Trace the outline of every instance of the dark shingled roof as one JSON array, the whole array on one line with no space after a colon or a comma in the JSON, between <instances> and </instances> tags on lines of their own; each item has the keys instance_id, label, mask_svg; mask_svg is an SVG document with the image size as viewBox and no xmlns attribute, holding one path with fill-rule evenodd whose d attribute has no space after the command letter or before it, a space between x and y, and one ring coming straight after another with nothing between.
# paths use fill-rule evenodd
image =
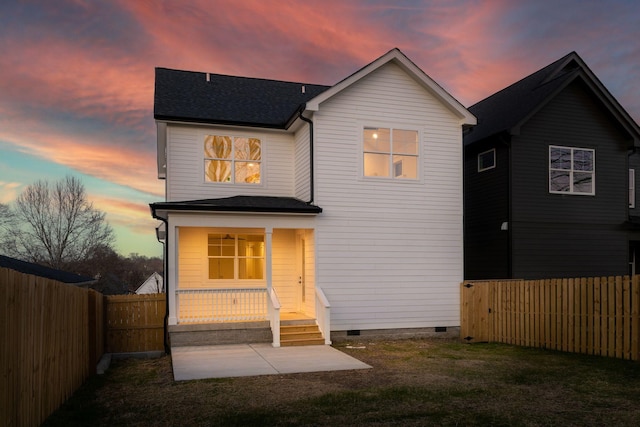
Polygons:
<instances>
[{"instance_id":1,"label":"dark shingled roof","mask_svg":"<svg viewBox=\"0 0 640 427\"><path fill-rule=\"evenodd\" d=\"M464 138L465 146L472 143L498 133L509 130L520 123L551 95L561 87L576 71L568 68L550 80L545 82L569 56L576 53L572 53L549 65L468 108L478 119L478 123Z\"/></svg>"},{"instance_id":2,"label":"dark shingled roof","mask_svg":"<svg viewBox=\"0 0 640 427\"><path fill-rule=\"evenodd\" d=\"M250 196L235 196L226 198L170 202L160 202L150 204L153 216L156 217L156 210L163 210L204 211L213 212L244 212L267 213L286 213L317 214L322 212L322 208L307 203L298 199L290 197Z\"/></svg>"},{"instance_id":3,"label":"dark shingled roof","mask_svg":"<svg viewBox=\"0 0 640 427\"><path fill-rule=\"evenodd\" d=\"M578 76L582 77L594 90L597 95L626 129L637 139L639 127L628 114L618 103L586 65L576 52L572 52L532 74L468 108L478 119L478 124L467 133L464 138L465 146L488 137L502 132L509 131L522 124L551 98L558 91Z\"/></svg>"},{"instance_id":4,"label":"dark shingled roof","mask_svg":"<svg viewBox=\"0 0 640 427\"><path fill-rule=\"evenodd\" d=\"M300 108L309 100L331 87L326 86L215 74L208 74L209 80L207 82L207 73L156 68L155 75L154 116L156 120L165 120L248 126L285 129L295 117Z\"/></svg>"},{"instance_id":5,"label":"dark shingled roof","mask_svg":"<svg viewBox=\"0 0 640 427\"><path fill-rule=\"evenodd\" d=\"M64 283L77 285L82 284L89 284L97 281L93 278L55 269L37 264L32 263L1 255L0 256L0 267L11 269L25 274L29 274L54 280Z\"/></svg>"}]
</instances>

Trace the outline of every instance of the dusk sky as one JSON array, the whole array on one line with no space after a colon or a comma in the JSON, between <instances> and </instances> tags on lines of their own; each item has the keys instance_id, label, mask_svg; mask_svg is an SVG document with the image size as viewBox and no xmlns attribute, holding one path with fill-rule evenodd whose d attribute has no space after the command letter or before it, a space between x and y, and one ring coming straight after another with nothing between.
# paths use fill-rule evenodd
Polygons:
<instances>
[{"instance_id":1,"label":"dusk sky","mask_svg":"<svg viewBox=\"0 0 640 427\"><path fill-rule=\"evenodd\" d=\"M57 180L70 173L82 180L95 207L107 213L107 221L116 229L118 253L160 256L162 249L153 232L158 221L151 219L148 203L164 200L164 182L156 179L156 135L153 114L154 67L159 67L332 85L396 46L465 106L471 105L570 52L576 51L635 120L640 123L640 4L637 0L439 1L256 0L202 1L81 0L25 1L3 0L0 5L0 203L10 203L25 187L39 179Z\"/></svg>"}]
</instances>

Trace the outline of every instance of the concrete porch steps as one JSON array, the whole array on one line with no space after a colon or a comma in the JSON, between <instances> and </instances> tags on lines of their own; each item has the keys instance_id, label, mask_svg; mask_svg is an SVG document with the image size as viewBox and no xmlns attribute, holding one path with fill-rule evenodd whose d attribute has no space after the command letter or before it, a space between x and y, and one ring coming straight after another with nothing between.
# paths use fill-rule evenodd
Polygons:
<instances>
[{"instance_id":1,"label":"concrete porch steps","mask_svg":"<svg viewBox=\"0 0 640 427\"><path fill-rule=\"evenodd\" d=\"M281 322L280 331L280 345L284 347L289 346L323 345L325 345L325 341L314 319L304 319L306 320L284 321Z\"/></svg>"}]
</instances>

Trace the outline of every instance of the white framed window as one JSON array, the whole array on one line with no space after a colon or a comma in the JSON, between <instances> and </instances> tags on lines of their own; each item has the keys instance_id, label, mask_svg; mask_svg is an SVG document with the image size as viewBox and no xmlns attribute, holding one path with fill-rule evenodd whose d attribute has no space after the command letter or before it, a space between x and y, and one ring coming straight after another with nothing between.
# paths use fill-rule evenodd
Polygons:
<instances>
[{"instance_id":1,"label":"white framed window","mask_svg":"<svg viewBox=\"0 0 640 427\"><path fill-rule=\"evenodd\" d=\"M418 180L419 153L419 140L418 131L414 130L374 127L364 127L363 134L363 173L365 177L387 178L405 180Z\"/></svg>"},{"instance_id":2,"label":"white framed window","mask_svg":"<svg viewBox=\"0 0 640 427\"><path fill-rule=\"evenodd\" d=\"M595 195L595 150L582 148L555 146L549 146L549 192L559 194L591 195Z\"/></svg>"},{"instance_id":3,"label":"white framed window","mask_svg":"<svg viewBox=\"0 0 640 427\"><path fill-rule=\"evenodd\" d=\"M242 137L226 135L206 135L204 139L204 172L205 182L240 184L261 184L262 153L262 139L251 137Z\"/></svg>"},{"instance_id":4,"label":"white framed window","mask_svg":"<svg viewBox=\"0 0 640 427\"><path fill-rule=\"evenodd\" d=\"M265 273L265 250L264 235L212 233L208 235L207 249L208 267L208 279L213 280L263 280Z\"/></svg>"},{"instance_id":5,"label":"white framed window","mask_svg":"<svg viewBox=\"0 0 640 427\"><path fill-rule=\"evenodd\" d=\"M486 151L478 154L478 172L482 172L496 167L496 155L495 148Z\"/></svg>"},{"instance_id":6,"label":"white framed window","mask_svg":"<svg viewBox=\"0 0 640 427\"><path fill-rule=\"evenodd\" d=\"M635 169L629 169L629 208L635 208Z\"/></svg>"}]
</instances>

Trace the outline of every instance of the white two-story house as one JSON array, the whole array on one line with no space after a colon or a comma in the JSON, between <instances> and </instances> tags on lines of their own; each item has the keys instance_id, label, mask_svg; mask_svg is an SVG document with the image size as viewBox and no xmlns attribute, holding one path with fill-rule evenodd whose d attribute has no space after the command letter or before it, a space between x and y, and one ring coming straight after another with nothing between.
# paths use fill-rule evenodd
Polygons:
<instances>
[{"instance_id":1,"label":"white two-story house","mask_svg":"<svg viewBox=\"0 0 640 427\"><path fill-rule=\"evenodd\" d=\"M463 128L477 123L474 116L396 48L334 85L327 86L156 68L154 113L158 137L158 176L166 182L166 201L151 204L152 215L164 222L169 331L172 345L267 341L276 346L287 343L326 343L345 335L417 334L456 330L459 325L459 285L463 278ZM295 323L308 323L307 330L317 326L316 339L307 338L290 328Z\"/></svg>"}]
</instances>

